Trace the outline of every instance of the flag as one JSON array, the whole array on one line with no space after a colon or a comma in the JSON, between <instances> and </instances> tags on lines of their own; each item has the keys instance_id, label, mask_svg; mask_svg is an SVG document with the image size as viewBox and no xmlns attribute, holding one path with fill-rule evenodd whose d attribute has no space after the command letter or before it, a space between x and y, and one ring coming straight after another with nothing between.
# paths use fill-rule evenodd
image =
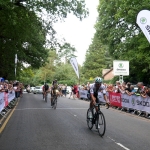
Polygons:
<instances>
[{"instance_id":1,"label":"flag","mask_svg":"<svg viewBox=\"0 0 150 150\"><path fill-rule=\"evenodd\" d=\"M79 75L78 64L76 58L72 58L71 57L70 62L79 80Z\"/></svg>"},{"instance_id":2,"label":"flag","mask_svg":"<svg viewBox=\"0 0 150 150\"><path fill-rule=\"evenodd\" d=\"M150 44L150 11L148 10L143 10L139 12L137 16L137 20L136 21L139 26L143 32Z\"/></svg>"}]
</instances>

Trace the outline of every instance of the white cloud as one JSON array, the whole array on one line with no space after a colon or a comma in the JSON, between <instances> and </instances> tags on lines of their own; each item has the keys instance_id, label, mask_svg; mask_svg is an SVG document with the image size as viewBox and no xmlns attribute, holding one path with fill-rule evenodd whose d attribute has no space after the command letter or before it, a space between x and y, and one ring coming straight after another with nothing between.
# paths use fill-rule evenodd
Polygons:
<instances>
[{"instance_id":1,"label":"white cloud","mask_svg":"<svg viewBox=\"0 0 150 150\"><path fill-rule=\"evenodd\" d=\"M86 2L86 6L89 10L89 16L85 19L82 20L84 21L80 21L79 19L72 15L69 15L67 19L65 19L65 22L55 24L54 28L55 28L59 36L63 37L65 38L67 42L71 43L71 45L74 45L77 50L76 56L77 54L77 59L78 63L82 65L85 60L85 57L86 51L91 43L91 41L94 35L95 30L94 27L98 15L97 11L97 7L99 2L99 0L85 0Z\"/></svg>"}]
</instances>

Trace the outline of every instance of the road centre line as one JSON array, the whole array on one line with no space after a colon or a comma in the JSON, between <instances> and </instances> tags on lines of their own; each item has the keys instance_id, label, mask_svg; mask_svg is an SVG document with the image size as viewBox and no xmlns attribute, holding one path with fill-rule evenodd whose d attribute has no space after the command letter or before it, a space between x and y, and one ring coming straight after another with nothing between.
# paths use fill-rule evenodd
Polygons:
<instances>
[{"instance_id":1,"label":"road centre line","mask_svg":"<svg viewBox=\"0 0 150 150\"><path fill-rule=\"evenodd\" d=\"M113 142L121 147L126 150L131 150L120 143L116 142L115 140L108 136L107 136L109 139L113 141Z\"/></svg>"},{"instance_id":2,"label":"road centre line","mask_svg":"<svg viewBox=\"0 0 150 150\"><path fill-rule=\"evenodd\" d=\"M16 111L23 110L43 110L46 109L44 110L54 109L52 108L23 108L21 109L15 109ZM88 109L86 108L58 108L57 106L57 109L64 110L62 109L66 110L64 109L68 110L66 109L70 110L68 109L73 110L83 110L81 109L86 110Z\"/></svg>"}]
</instances>

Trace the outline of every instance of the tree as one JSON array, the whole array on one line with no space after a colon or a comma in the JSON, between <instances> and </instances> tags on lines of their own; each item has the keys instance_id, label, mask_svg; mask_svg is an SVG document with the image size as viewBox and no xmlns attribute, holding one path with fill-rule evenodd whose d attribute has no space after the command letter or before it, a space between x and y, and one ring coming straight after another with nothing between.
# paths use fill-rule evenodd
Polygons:
<instances>
[{"instance_id":1,"label":"tree","mask_svg":"<svg viewBox=\"0 0 150 150\"><path fill-rule=\"evenodd\" d=\"M98 9L99 16L95 28L96 26L96 32L98 35L99 41L103 43L101 44L105 44L107 43L109 50L110 53L113 57L113 59L124 60L129 60L130 62L130 76L132 80L132 82L137 81L141 81L148 82L150 73L149 60L150 62L149 54L150 56L150 46L147 40L141 30L136 23L136 18L139 11L143 9L150 9L149 0L142 1L134 0L133 1L127 0L113 0L108 3L106 0L101 0Z\"/></svg>"},{"instance_id":2,"label":"tree","mask_svg":"<svg viewBox=\"0 0 150 150\"><path fill-rule=\"evenodd\" d=\"M14 59L16 52L18 55L18 77L20 72L20 71L24 64L28 64L34 68L38 68L41 66L43 66L48 56L48 52L46 48L47 44L53 48L60 45L55 37L55 31L52 25L60 19L66 18L68 13L73 13L77 17L81 19L87 16L87 11L85 8L85 4L83 0L79 1L75 0L69 1L61 0L50 0L52 1L47 0L43 1L31 0L25 0L23 4L21 0L17 0L12 2L9 0L1 0L0 3L0 46L1 50L0 53L1 57L0 64L1 62L0 72L1 76L3 76L8 79L14 79ZM45 39L47 34L49 34L49 40ZM48 19L43 18L43 15L48 17ZM46 13L46 15L43 14Z\"/></svg>"},{"instance_id":3,"label":"tree","mask_svg":"<svg viewBox=\"0 0 150 150\"><path fill-rule=\"evenodd\" d=\"M102 70L106 68L110 68L112 64L112 60L110 56L108 51L108 47L99 42L98 35L95 33L94 37L92 41L92 43L89 47L89 48L86 53L86 57L83 67L84 76L88 79L93 78L97 76L101 76L102 78Z\"/></svg>"}]
</instances>

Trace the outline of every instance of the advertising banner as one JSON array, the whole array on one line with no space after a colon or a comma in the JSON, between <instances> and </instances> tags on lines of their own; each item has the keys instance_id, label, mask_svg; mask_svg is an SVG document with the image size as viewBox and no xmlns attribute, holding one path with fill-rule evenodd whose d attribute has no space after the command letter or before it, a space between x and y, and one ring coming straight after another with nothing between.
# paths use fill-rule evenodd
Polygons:
<instances>
[{"instance_id":1,"label":"advertising banner","mask_svg":"<svg viewBox=\"0 0 150 150\"><path fill-rule=\"evenodd\" d=\"M8 93L4 92L4 95L5 107L8 106Z\"/></svg>"},{"instance_id":2,"label":"advertising banner","mask_svg":"<svg viewBox=\"0 0 150 150\"><path fill-rule=\"evenodd\" d=\"M114 60L113 63L113 72L116 77L117 75L120 76L120 75L124 76L128 76L129 74L129 61L118 60Z\"/></svg>"},{"instance_id":3,"label":"advertising banner","mask_svg":"<svg viewBox=\"0 0 150 150\"><path fill-rule=\"evenodd\" d=\"M79 93L79 97L81 98L88 99L87 95L88 93L88 91L86 90L80 90Z\"/></svg>"},{"instance_id":4,"label":"advertising banner","mask_svg":"<svg viewBox=\"0 0 150 150\"><path fill-rule=\"evenodd\" d=\"M142 10L138 13L137 18L137 20L136 21L139 26L147 39L149 42L150 44L150 11L148 10Z\"/></svg>"},{"instance_id":5,"label":"advertising banner","mask_svg":"<svg viewBox=\"0 0 150 150\"><path fill-rule=\"evenodd\" d=\"M72 58L71 57L70 62L79 80L79 75L78 64L76 58Z\"/></svg>"},{"instance_id":6,"label":"advertising banner","mask_svg":"<svg viewBox=\"0 0 150 150\"><path fill-rule=\"evenodd\" d=\"M0 113L2 111L5 106L4 95L3 91L1 94L0 92Z\"/></svg>"},{"instance_id":7,"label":"advertising banner","mask_svg":"<svg viewBox=\"0 0 150 150\"><path fill-rule=\"evenodd\" d=\"M15 97L15 92L13 91L9 91L8 93L6 92L1 92L0 95L0 113L7 105L8 107L9 102L11 102Z\"/></svg>"},{"instance_id":8,"label":"advertising banner","mask_svg":"<svg viewBox=\"0 0 150 150\"><path fill-rule=\"evenodd\" d=\"M15 91L9 91L8 94L8 102L12 101L15 97Z\"/></svg>"},{"instance_id":9,"label":"advertising banner","mask_svg":"<svg viewBox=\"0 0 150 150\"><path fill-rule=\"evenodd\" d=\"M150 113L150 97L144 98L140 96L132 95L130 96L126 94L117 93L111 92L107 92L107 96L110 102L111 106L115 106L121 108L123 107L132 109L137 110L138 110ZM87 97L88 91L86 90L80 90L79 92L80 98L88 99ZM99 102L106 103L105 99L104 101L103 93L99 92L98 95Z\"/></svg>"},{"instance_id":10,"label":"advertising banner","mask_svg":"<svg viewBox=\"0 0 150 150\"><path fill-rule=\"evenodd\" d=\"M122 107L121 99L121 95L122 94L118 93L109 92L109 100L111 105L113 106Z\"/></svg>"}]
</instances>

